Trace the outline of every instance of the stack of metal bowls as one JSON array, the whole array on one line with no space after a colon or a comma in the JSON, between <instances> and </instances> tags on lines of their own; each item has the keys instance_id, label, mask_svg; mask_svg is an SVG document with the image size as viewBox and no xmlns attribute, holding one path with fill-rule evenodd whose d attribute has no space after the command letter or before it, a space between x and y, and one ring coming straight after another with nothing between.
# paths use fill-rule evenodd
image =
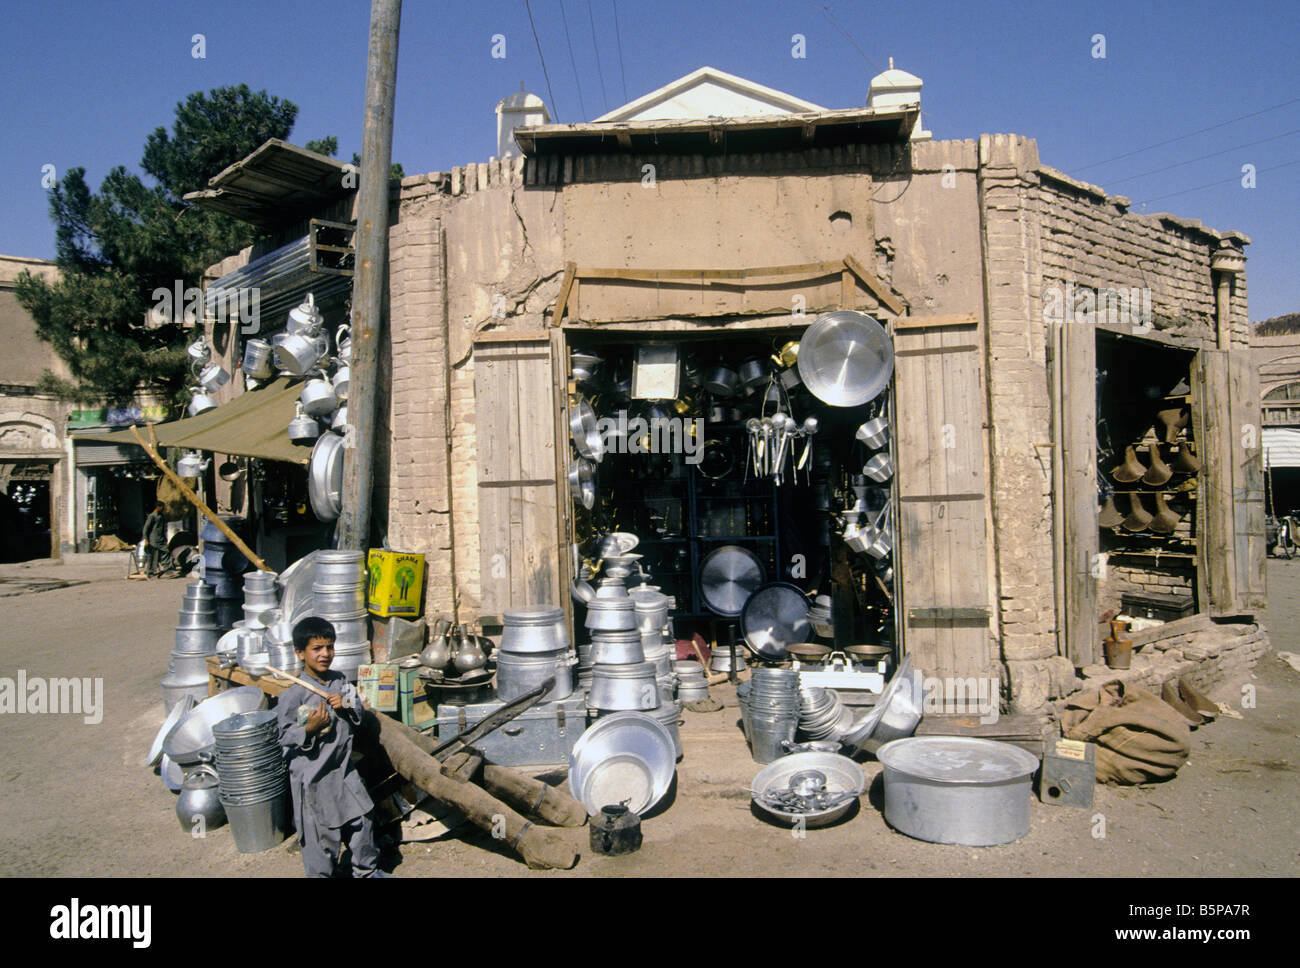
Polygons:
<instances>
[{"instance_id":1,"label":"stack of metal bowls","mask_svg":"<svg viewBox=\"0 0 1300 968\"><path fill-rule=\"evenodd\" d=\"M681 660L674 663L674 671L677 677L677 697L682 703L698 701L708 698L709 692L706 674L703 666L695 660Z\"/></svg>"},{"instance_id":2,"label":"stack of metal bowls","mask_svg":"<svg viewBox=\"0 0 1300 968\"><path fill-rule=\"evenodd\" d=\"M265 612L279 608L279 589L276 581L277 577L275 573L270 571L255 570L247 573L243 580L243 617L246 628L263 628L264 624L261 617Z\"/></svg>"},{"instance_id":3,"label":"stack of metal bowls","mask_svg":"<svg viewBox=\"0 0 1300 968\"><path fill-rule=\"evenodd\" d=\"M242 853L261 852L282 843L286 834L288 772L280 744L276 712L269 709L235 714L216 724L212 730L215 743L214 753L219 780L219 799L226 812L237 848Z\"/></svg>"},{"instance_id":4,"label":"stack of metal bowls","mask_svg":"<svg viewBox=\"0 0 1300 968\"><path fill-rule=\"evenodd\" d=\"M303 661L298 657L292 642L285 643L266 638L264 640L268 666L275 669L297 675L302 671Z\"/></svg>"},{"instance_id":5,"label":"stack of metal bowls","mask_svg":"<svg viewBox=\"0 0 1300 968\"><path fill-rule=\"evenodd\" d=\"M263 628L249 628L242 626L234 630L236 641L235 658L241 668L253 675L262 675L270 661L265 641Z\"/></svg>"},{"instance_id":6,"label":"stack of metal bowls","mask_svg":"<svg viewBox=\"0 0 1300 968\"><path fill-rule=\"evenodd\" d=\"M540 686L549 678L554 678L555 684L541 701L548 702L569 697L573 691L573 663L564 612L560 607L548 606L506 609L503 616L503 632L497 652L497 693L500 700L509 701L519 698Z\"/></svg>"},{"instance_id":7,"label":"stack of metal bowls","mask_svg":"<svg viewBox=\"0 0 1300 968\"><path fill-rule=\"evenodd\" d=\"M771 762L786 753L782 743L793 742L799 721L800 701L798 672L792 669L759 667L753 670L748 689L738 693L742 702L742 713L747 724L746 730L754 760L760 763Z\"/></svg>"},{"instance_id":8,"label":"stack of metal bowls","mask_svg":"<svg viewBox=\"0 0 1300 968\"><path fill-rule=\"evenodd\" d=\"M799 730L807 740L836 740L848 733L852 727L855 718L852 710L845 707L838 694L832 689L811 687L800 690L801 704L798 725Z\"/></svg>"},{"instance_id":9,"label":"stack of metal bowls","mask_svg":"<svg viewBox=\"0 0 1300 968\"><path fill-rule=\"evenodd\" d=\"M241 618L242 592L240 578L251 564L218 527L210 521L205 521L200 533L202 548L203 580L213 588L218 628L229 629ZM221 520L235 533L239 533L244 523L243 518L236 516L222 516Z\"/></svg>"},{"instance_id":10,"label":"stack of metal bowls","mask_svg":"<svg viewBox=\"0 0 1300 968\"><path fill-rule=\"evenodd\" d=\"M313 590L314 601L312 614L330 622L336 628L335 655L331 668L342 673L355 682L359 666L370 661L370 646L365 594L367 577L364 565L364 552L353 550L326 550L317 552Z\"/></svg>"},{"instance_id":11,"label":"stack of metal bowls","mask_svg":"<svg viewBox=\"0 0 1300 968\"><path fill-rule=\"evenodd\" d=\"M171 655L167 674L161 682L165 707L168 712L186 695L192 696L197 703L207 698L208 680L207 657L215 654L220 632L216 621L215 602L212 587L202 582L193 582L186 587L175 631L174 648Z\"/></svg>"}]
</instances>

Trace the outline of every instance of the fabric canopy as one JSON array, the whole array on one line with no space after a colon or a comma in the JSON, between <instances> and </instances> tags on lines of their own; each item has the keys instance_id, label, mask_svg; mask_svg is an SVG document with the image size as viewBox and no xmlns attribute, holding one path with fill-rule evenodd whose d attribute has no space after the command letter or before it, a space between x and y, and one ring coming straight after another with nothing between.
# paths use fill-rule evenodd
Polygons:
<instances>
[{"instance_id":1,"label":"fabric canopy","mask_svg":"<svg viewBox=\"0 0 1300 968\"><path fill-rule=\"evenodd\" d=\"M244 393L216 409L200 415L152 425L159 445L301 464L309 463L312 447L294 444L288 437L287 426L295 415L295 406L300 394L300 382L281 377L262 388ZM136 444L136 439L130 428L108 432L74 434L74 439L121 444ZM142 426L139 433L148 442L148 430Z\"/></svg>"},{"instance_id":2,"label":"fabric canopy","mask_svg":"<svg viewBox=\"0 0 1300 968\"><path fill-rule=\"evenodd\" d=\"M1273 469L1292 468L1300 468L1300 429L1290 428L1265 428L1262 435L1266 466Z\"/></svg>"}]
</instances>

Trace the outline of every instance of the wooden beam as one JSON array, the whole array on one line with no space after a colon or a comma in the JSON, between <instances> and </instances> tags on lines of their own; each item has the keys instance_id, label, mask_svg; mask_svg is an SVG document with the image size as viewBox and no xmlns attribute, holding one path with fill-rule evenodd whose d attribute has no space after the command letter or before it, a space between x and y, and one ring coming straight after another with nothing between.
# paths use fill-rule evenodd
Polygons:
<instances>
[{"instance_id":1,"label":"wooden beam","mask_svg":"<svg viewBox=\"0 0 1300 968\"><path fill-rule=\"evenodd\" d=\"M925 316L915 316L899 317L893 321L893 328L897 330L936 327L949 328L967 326L978 326L979 320L977 315L973 313L960 314Z\"/></svg>"},{"instance_id":2,"label":"wooden beam","mask_svg":"<svg viewBox=\"0 0 1300 968\"><path fill-rule=\"evenodd\" d=\"M843 262L873 294L877 299L897 316L902 316L906 307L894 294L876 275L868 270L855 258L851 255L845 255Z\"/></svg>"},{"instance_id":3,"label":"wooden beam","mask_svg":"<svg viewBox=\"0 0 1300 968\"><path fill-rule=\"evenodd\" d=\"M146 442L136 426L131 426L132 434L140 445L164 474L193 505L219 529L240 551L245 557L259 569L265 571L272 571L259 556L254 553L241 538L202 501L167 464L156 449L156 439L151 425L150 432L153 444Z\"/></svg>"},{"instance_id":4,"label":"wooden beam","mask_svg":"<svg viewBox=\"0 0 1300 968\"><path fill-rule=\"evenodd\" d=\"M524 342L548 342L550 337L548 331L533 331L489 330L476 334L473 338L473 343Z\"/></svg>"},{"instance_id":5,"label":"wooden beam","mask_svg":"<svg viewBox=\"0 0 1300 968\"><path fill-rule=\"evenodd\" d=\"M576 278L588 280L609 279L631 281L654 281L732 279L747 279L774 276L800 276L812 273L827 274L839 272L844 268L843 260L791 265L767 266L738 269L649 269L627 268L595 268L575 270Z\"/></svg>"},{"instance_id":6,"label":"wooden beam","mask_svg":"<svg viewBox=\"0 0 1300 968\"><path fill-rule=\"evenodd\" d=\"M551 325L560 325L565 314L570 293L575 281L577 271L575 262L567 262Z\"/></svg>"},{"instance_id":7,"label":"wooden beam","mask_svg":"<svg viewBox=\"0 0 1300 968\"><path fill-rule=\"evenodd\" d=\"M846 266L841 273L841 303L844 309L854 309L854 304L853 296L855 288L854 278L852 273Z\"/></svg>"}]
</instances>

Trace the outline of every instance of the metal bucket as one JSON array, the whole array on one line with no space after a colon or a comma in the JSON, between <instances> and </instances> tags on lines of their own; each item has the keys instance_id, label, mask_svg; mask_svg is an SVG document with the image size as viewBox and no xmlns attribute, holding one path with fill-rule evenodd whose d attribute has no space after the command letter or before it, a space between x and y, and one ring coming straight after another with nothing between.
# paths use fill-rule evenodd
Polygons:
<instances>
[{"instance_id":1,"label":"metal bucket","mask_svg":"<svg viewBox=\"0 0 1300 968\"><path fill-rule=\"evenodd\" d=\"M323 585L318 582L312 587L315 601L315 614L323 616L355 616L359 613L364 613L366 606L365 585L358 583L347 585Z\"/></svg>"},{"instance_id":2,"label":"metal bucket","mask_svg":"<svg viewBox=\"0 0 1300 968\"><path fill-rule=\"evenodd\" d=\"M499 647L500 653L550 653L559 650L568 650L570 642L563 610L552 606L540 606L529 608L506 609L503 615L503 631Z\"/></svg>"},{"instance_id":3,"label":"metal bucket","mask_svg":"<svg viewBox=\"0 0 1300 968\"><path fill-rule=\"evenodd\" d=\"M653 664L644 662L625 665L593 665L593 675L588 697L588 707L608 711L646 711L657 708L661 705L658 685Z\"/></svg>"},{"instance_id":4,"label":"metal bucket","mask_svg":"<svg viewBox=\"0 0 1300 968\"><path fill-rule=\"evenodd\" d=\"M283 843L288 831L287 789L263 801L240 805L221 801L238 851L242 853L259 853Z\"/></svg>"}]
</instances>

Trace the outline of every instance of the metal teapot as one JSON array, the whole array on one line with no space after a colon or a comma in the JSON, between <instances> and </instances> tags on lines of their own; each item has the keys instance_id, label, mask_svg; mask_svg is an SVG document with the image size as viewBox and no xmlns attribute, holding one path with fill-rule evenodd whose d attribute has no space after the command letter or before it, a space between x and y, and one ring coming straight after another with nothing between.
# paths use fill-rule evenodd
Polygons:
<instances>
[{"instance_id":1,"label":"metal teapot","mask_svg":"<svg viewBox=\"0 0 1300 968\"><path fill-rule=\"evenodd\" d=\"M304 412L313 417L322 417L330 414L337 409L339 401L330 382L322 377L317 377L310 380L303 386L299 399Z\"/></svg>"},{"instance_id":2,"label":"metal teapot","mask_svg":"<svg viewBox=\"0 0 1300 968\"><path fill-rule=\"evenodd\" d=\"M191 387L192 398L187 408L187 412L191 418L218 408L218 403L214 398L206 393L199 387Z\"/></svg>"},{"instance_id":3,"label":"metal teapot","mask_svg":"<svg viewBox=\"0 0 1300 968\"><path fill-rule=\"evenodd\" d=\"M216 771L208 764L200 764L187 775L181 787L175 810L182 830L196 835L200 832L219 827L225 824L227 817L219 798L219 783Z\"/></svg>"},{"instance_id":4,"label":"metal teapot","mask_svg":"<svg viewBox=\"0 0 1300 968\"><path fill-rule=\"evenodd\" d=\"M432 669L443 670L452 662L452 654L447 635L449 624L446 620L440 618L434 624L431 630L429 642L419 656L421 664Z\"/></svg>"},{"instance_id":5,"label":"metal teapot","mask_svg":"<svg viewBox=\"0 0 1300 968\"><path fill-rule=\"evenodd\" d=\"M177 474L182 477L197 477L210 465L210 460L204 460L198 451L188 451L177 461Z\"/></svg>"},{"instance_id":6,"label":"metal teapot","mask_svg":"<svg viewBox=\"0 0 1300 968\"><path fill-rule=\"evenodd\" d=\"M201 366L209 362L211 358L211 349L202 336L200 337L187 346L186 353L192 364L196 364Z\"/></svg>"},{"instance_id":7,"label":"metal teapot","mask_svg":"<svg viewBox=\"0 0 1300 968\"><path fill-rule=\"evenodd\" d=\"M487 656L480 644L479 637L468 634L465 625L460 625L456 629L457 649L453 659L453 663L457 671L462 674L473 672L483 668L487 662Z\"/></svg>"},{"instance_id":8,"label":"metal teapot","mask_svg":"<svg viewBox=\"0 0 1300 968\"><path fill-rule=\"evenodd\" d=\"M339 360L344 364L350 363L352 350L352 341L350 333L350 325L344 323L336 331L335 337Z\"/></svg>"},{"instance_id":9,"label":"metal teapot","mask_svg":"<svg viewBox=\"0 0 1300 968\"><path fill-rule=\"evenodd\" d=\"M298 442L304 442L314 440L320 436L321 429L317 421L304 413L301 401L295 404L296 413L295 417L288 425L288 434L291 440Z\"/></svg>"},{"instance_id":10,"label":"metal teapot","mask_svg":"<svg viewBox=\"0 0 1300 968\"><path fill-rule=\"evenodd\" d=\"M217 363L209 363L196 374L197 380L201 388L209 392L214 392L230 381L230 375Z\"/></svg>"},{"instance_id":11,"label":"metal teapot","mask_svg":"<svg viewBox=\"0 0 1300 968\"><path fill-rule=\"evenodd\" d=\"M298 334L313 334L320 329L325 319L314 303L314 294L309 292L304 302L290 312L286 326L286 332L291 335Z\"/></svg>"}]
</instances>

